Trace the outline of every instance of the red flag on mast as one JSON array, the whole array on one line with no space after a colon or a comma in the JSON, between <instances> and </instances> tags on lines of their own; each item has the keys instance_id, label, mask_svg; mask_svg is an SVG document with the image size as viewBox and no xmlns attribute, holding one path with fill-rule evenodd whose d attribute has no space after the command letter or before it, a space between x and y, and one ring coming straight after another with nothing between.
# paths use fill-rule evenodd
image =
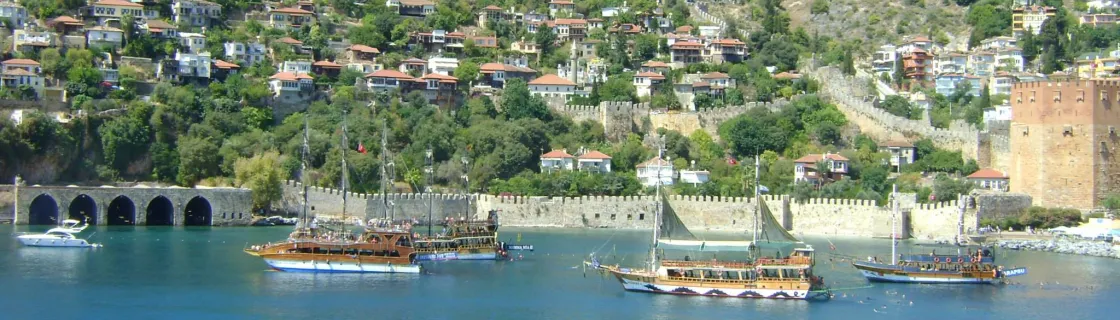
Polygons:
<instances>
[{"instance_id":1,"label":"red flag on mast","mask_svg":"<svg viewBox=\"0 0 1120 320\"><path fill-rule=\"evenodd\" d=\"M360 141L359 144L357 151L360 153L364 154L366 153L366 149L365 149L363 144Z\"/></svg>"}]
</instances>

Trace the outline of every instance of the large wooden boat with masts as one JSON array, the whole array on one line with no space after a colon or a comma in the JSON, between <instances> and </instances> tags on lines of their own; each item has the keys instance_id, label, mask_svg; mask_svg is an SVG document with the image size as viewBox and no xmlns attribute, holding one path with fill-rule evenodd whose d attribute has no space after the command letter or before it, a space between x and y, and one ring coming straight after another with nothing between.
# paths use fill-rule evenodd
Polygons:
<instances>
[{"instance_id":1,"label":"large wooden boat with masts","mask_svg":"<svg viewBox=\"0 0 1120 320\"><path fill-rule=\"evenodd\" d=\"M648 264L644 269L626 268L616 265L603 265L593 256L585 265L611 274L620 282L625 290L643 292L682 295L696 295L722 297L786 299L808 299L812 297L829 297L822 278L813 275L814 251L810 246L801 245L797 239L780 227L761 199L757 180L758 161L756 157L755 220L752 241L713 241L697 240L673 212L662 210L663 200L660 195L660 177L657 186L657 209ZM748 251L748 258L742 261L708 260L690 260L687 255L683 260L662 259L658 250L668 248L707 251ZM766 257L761 254L763 241L770 242L792 245L787 256Z\"/></svg>"},{"instance_id":2,"label":"large wooden boat with masts","mask_svg":"<svg viewBox=\"0 0 1120 320\"><path fill-rule=\"evenodd\" d=\"M958 251L954 254L938 254L934 249L928 254L897 254L897 241L895 227L898 211L897 186L892 190L892 241L890 263L875 257L869 257L867 261L852 261L853 266L869 281L880 282L921 283L984 284L995 284L1001 282L1004 278L1026 274L1026 268L1017 268L1005 270L1003 266L997 265L994 253L994 248L988 247L967 248L965 252L960 252L961 248L951 248Z\"/></svg>"},{"instance_id":3,"label":"large wooden boat with masts","mask_svg":"<svg viewBox=\"0 0 1120 320\"><path fill-rule=\"evenodd\" d=\"M304 180L303 207L300 222L286 241L252 246L244 250L249 254L261 258L273 269L292 272L340 272L363 273L421 273L421 266L415 263L416 254L414 250L410 225L393 223L389 221L373 221L359 234L347 229L352 224L346 219L347 187L348 170L344 154L342 158L342 219L320 222L317 218L308 216L307 184ZM301 176L305 176L309 154L307 120L305 126ZM341 146L347 149L345 119L343 119ZM385 141L383 132L382 143L384 149Z\"/></svg>"}]
</instances>

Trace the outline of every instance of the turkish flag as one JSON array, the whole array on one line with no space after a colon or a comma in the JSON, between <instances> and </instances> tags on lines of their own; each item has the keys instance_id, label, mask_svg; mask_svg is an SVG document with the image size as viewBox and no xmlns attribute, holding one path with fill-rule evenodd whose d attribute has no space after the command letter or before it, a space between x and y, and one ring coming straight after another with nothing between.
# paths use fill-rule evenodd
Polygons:
<instances>
[{"instance_id":1,"label":"turkish flag","mask_svg":"<svg viewBox=\"0 0 1120 320\"><path fill-rule=\"evenodd\" d=\"M366 149L365 149L363 144L360 141L357 151L360 153L364 154L366 153Z\"/></svg>"},{"instance_id":2,"label":"turkish flag","mask_svg":"<svg viewBox=\"0 0 1120 320\"><path fill-rule=\"evenodd\" d=\"M728 164L731 165L737 165L738 163L733 156L728 156L727 159Z\"/></svg>"}]
</instances>

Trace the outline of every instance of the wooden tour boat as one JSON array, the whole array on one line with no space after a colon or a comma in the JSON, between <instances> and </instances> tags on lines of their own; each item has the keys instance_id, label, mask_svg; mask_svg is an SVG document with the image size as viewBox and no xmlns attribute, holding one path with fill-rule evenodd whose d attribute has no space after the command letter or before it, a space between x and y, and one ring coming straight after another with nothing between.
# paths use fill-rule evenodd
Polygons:
<instances>
[{"instance_id":1,"label":"wooden tour boat","mask_svg":"<svg viewBox=\"0 0 1120 320\"><path fill-rule=\"evenodd\" d=\"M1003 266L996 265L992 248L979 247L966 249L966 253L956 254L938 254L934 250L929 254L905 255L897 254L897 240L892 240L891 262L887 263L875 257L868 257L868 261L852 261L853 266L869 281L880 282L921 283L987 284L996 284L1008 277L1026 274L1027 268L1017 268L1005 270ZM898 210L897 187L892 194L892 239L895 232L895 223Z\"/></svg>"},{"instance_id":2,"label":"wooden tour boat","mask_svg":"<svg viewBox=\"0 0 1120 320\"><path fill-rule=\"evenodd\" d=\"M585 261L585 266L612 274L626 290L641 292L683 295L695 295L723 297L786 299L805 299L829 296L822 278L813 275L814 250L811 246L803 245L794 237L779 226L777 222L761 200L759 188L755 188L756 206L753 241L712 241L696 240L673 212L663 212L659 183L657 187L657 207L653 237L648 265L643 269L624 268L617 265L603 265L592 255L590 261ZM723 261L719 260L691 261L687 255L683 260L661 259L658 248L687 249L703 251L747 251L750 257L745 261ZM766 238L767 245L773 240L795 246L787 256L764 257L761 253L760 235ZM758 162L756 157L756 187Z\"/></svg>"}]
</instances>

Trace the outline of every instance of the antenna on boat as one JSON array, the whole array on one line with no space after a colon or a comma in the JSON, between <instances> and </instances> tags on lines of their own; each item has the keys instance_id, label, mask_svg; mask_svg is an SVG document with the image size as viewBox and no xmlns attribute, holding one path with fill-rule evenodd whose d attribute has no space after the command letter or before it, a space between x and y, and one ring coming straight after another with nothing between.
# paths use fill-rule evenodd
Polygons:
<instances>
[{"instance_id":1,"label":"antenna on boat","mask_svg":"<svg viewBox=\"0 0 1120 320\"><path fill-rule=\"evenodd\" d=\"M892 244L891 249L891 265L898 265L897 256L896 221L899 207L898 202L897 185L892 185L892 192L890 197L892 201L891 228L891 240Z\"/></svg>"},{"instance_id":2,"label":"antenna on boat","mask_svg":"<svg viewBox=\"0 0 1120 320\"><path fill-rule=\"evenodd\" d=\"M461 177L463 181L463 191L465 195L467 200L466 212L466 216L471 216L470 209L471 211L471 197L469 191L469 174L468 176L469 168L469 164L470 160L466 154L460 158L464 168L464 172ZM469 153L469 147L468 150Z\"/></svg>"},{"instance_id":3,"label":"antenna on boat","mask_svg":"<svg viewBox=\"0 0 1120 320\"><path fill-rule=\"evenodd\" d=\"M346 233L347 217L346 213L347 205L348 183L348 169L346 159L346 154L349 149L346 132L346 111L343 111L342 118L341 139L340 143L341 151L341 180L342 202L342 220L343 220L341 228L343 233Z\"/></svg>"},{"instance_id":4,"label":"antenna on boat","mask_svg":"<svg viewBox=\"0 0 1120 320\"><path fill-rule=\"evenodd\" d=\"M751 245L755 248L752 252L760 250L759 246L757 244L759 240L759 234L762 229L759 224L761 220L760 217L762 204L760 194L760 186L759 182L760 176L760 159L758 154L756 151L755 162L755 174L754 193L756 205L755 207L754 222L752 236L752 241Z\"/></svg>"},{"instance_id":5,"label":"antenna on boat","mask_svg":"<svg viewBox=\"0 0 1120 320\"><path fill-rule=\"evenodd\" d=\"M428 226L428 237L432 237L433 199L432 189L433 177L433 151L429 143L426 153L426 163L425 172L427 176L427 184L425 192L426 192L429 199Z\"/></svg>"}]
</instances>

